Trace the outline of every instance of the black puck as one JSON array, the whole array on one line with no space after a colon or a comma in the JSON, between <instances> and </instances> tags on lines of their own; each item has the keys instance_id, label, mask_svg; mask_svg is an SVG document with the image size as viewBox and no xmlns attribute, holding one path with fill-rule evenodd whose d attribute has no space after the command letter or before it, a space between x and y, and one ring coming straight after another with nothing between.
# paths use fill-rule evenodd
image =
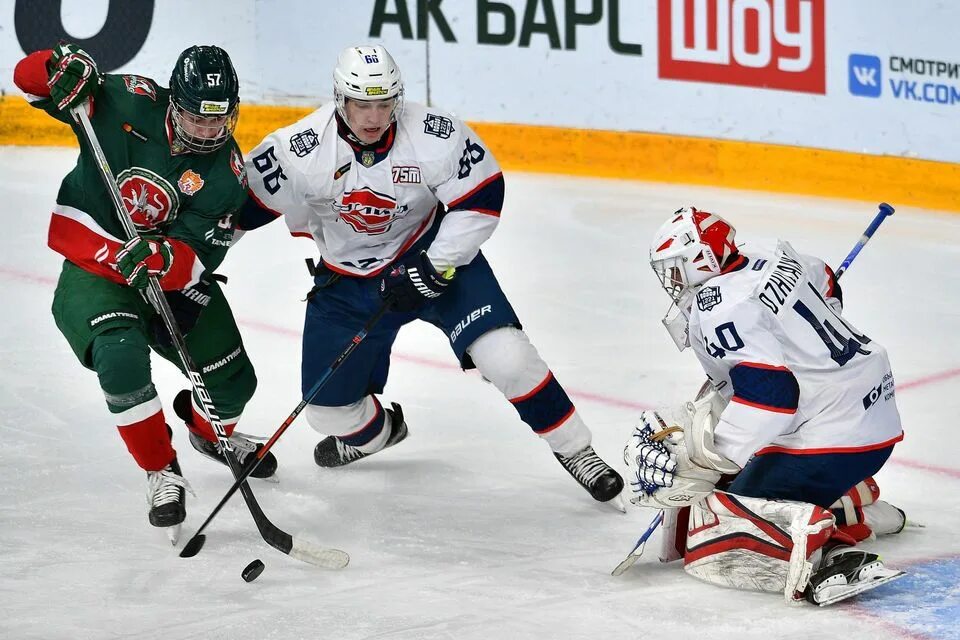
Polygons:
<instances>
[{"instance_id":1,"label":"black puck","mask_svg":"<svg viewBox=\"0 0 960 640\"><path fill-rule=\"evenodd\" d=\"M256 559L246 566L242 573L242 578L248 583L257 579L263 571L265 567L264 563L260 559Z\"/></svg>"}]
</instances>

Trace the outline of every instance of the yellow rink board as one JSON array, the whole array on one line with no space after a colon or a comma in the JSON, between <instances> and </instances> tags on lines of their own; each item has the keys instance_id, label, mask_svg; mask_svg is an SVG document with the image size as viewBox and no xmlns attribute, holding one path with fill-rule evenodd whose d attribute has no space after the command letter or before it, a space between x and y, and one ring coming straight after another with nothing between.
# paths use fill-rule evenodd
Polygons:
<instances>
[{"instance_id":1,"label":"yellow rink board","mask_svg":"<svg viewBox=\"0 0 960 640\"><path fill-rule=\"evenodd\" d=\"M960 164L779 145L635 132L622 132L480 122L470 123L506 169L610 178L648 180L846 198L960 212ZM77 146L70 129L28 105L21 97L0 97L0 145ZM312 110L308 107L243 105L236 137L242 149L247 152L272 130L298 120Z\"/></svg>"}]
</instances>

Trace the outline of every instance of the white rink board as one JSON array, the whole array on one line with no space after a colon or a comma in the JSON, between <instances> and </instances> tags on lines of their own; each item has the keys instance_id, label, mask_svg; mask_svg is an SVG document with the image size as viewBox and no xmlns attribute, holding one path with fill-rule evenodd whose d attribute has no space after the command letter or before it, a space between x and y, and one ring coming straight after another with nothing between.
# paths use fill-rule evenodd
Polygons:
<instances>
[{"instance_id":1,"label":"white rink board","mask_svg":"<svg viewBox=\"0 0 960 640\"><path fill-rule=\"evenodd\" d=\"M243 99L250 102L314 104L330 98L331 68L340 48L365 42L383 42L401 63L410 99L433 102L472 120L672 134L784 144L955 162L960 161L955 123L960 104L960 55L953 44L960 19L960 3L937 0L573 0L445 0L434 3L435 13L418 17L416 0L372 0L191 2L187 0L137 2L139 21L151 16L143 7L155 6L143 46L118 71L140 73L165 81L178 52L192 43L215 43L229 50L240 73ZM822 75L822 93L663 78L663 66L684 57L727 59L730 65L713 65L704 72L729 82L739 60L741 72L760 74L757 82L790 84L800 76ZM63 0L61 22L74 39L94 37L102 30L109 0ZM22 53L18 39L25 28L13 23L15 0L0 0L0 90L13 93L12 68ZM717 33L727 33L727 47L692 55L672 46L658 52L659 39L687 24L687 49L693 48L697 30L713 44ZM900 59L931 61L904 72ZM128 29L98 35L118 42ZM720 14L729 17L726 31L713 26ZM429 42L419 38L421 22L429 27ZM480 43L502 33L505 44ZM572 13L584 24L570 26Z\"/></svg>"}]
</instances>

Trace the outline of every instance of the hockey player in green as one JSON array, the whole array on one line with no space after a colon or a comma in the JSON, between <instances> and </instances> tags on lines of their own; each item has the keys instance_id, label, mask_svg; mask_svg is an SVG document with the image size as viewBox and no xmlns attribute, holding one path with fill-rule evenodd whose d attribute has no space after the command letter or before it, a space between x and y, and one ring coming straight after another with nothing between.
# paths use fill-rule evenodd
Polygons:
<instances>
[{"instance_id":1,"label":"hockey player in green","mask_svg":"<svg viewBox=\"0 0 960 640\"><path fill-rule=\"evenodd\" d=\"M215 406L242 465L259 446L233 429L256 386L256 377L227 302L212 272L222 263L235 231L234 214L246 198L247 183L242 157L232 135L238 116L238 81L227 52L215 46L194 46L184 51L177 60L168 90L143 76L100 74L88 53L63 42L52 50L37 51L18 62L13 79L36 107L73 127L82 143L77 165L63 180L52 215L47 244L65 258L53 302L54 320L83 366L96 372L109 410L131 455L148 476L149 523L166 529L174 542L185 515L185 482L151 376L150 349L179 366L180 361L162 321L142 295L150 276L158 277L192 355L202 373ZM83 103L117 180L121 195L140 235L128 242L94 160L68 110ZM226 464L211 427L188 391L182 391L174 402L174 410L188 425L192 445L205 455ZM269 452L254 475L269 478L276 470L276 459Z\"/></svg>"}]
</instances>

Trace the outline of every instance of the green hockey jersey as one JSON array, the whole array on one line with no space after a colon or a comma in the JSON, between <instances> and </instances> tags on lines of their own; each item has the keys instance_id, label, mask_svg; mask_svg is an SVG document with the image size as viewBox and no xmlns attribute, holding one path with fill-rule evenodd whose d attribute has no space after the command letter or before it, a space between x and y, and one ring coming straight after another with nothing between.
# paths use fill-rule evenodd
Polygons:
<instances>
[{"instance_id":1,"label":"green hockey jersey","mask_svg":"<svg viewBox=\"0 0 960 640\"><path fill-rule=\"evenodd\" d=\"M242 156L234 140L209 155L188 152L175 139L168 114L169 90L142 76L105 74L94 100L92 124L116 178L123 201L141 235L166 237L173 247L174 263L161 280L163 289L181 289L196 282L205 269L212 272L221 263L232 240L235 227L234 215L247 198L247 182ZM83 269L119 283L124 281L111 262L117 247L127 239L83 134L68 114L59 111L49 98L38 96L32 104L73 127L82 147L76 167L63 179L51 220L48 241L50 247Z\"/></svg>"}]
</instances>

